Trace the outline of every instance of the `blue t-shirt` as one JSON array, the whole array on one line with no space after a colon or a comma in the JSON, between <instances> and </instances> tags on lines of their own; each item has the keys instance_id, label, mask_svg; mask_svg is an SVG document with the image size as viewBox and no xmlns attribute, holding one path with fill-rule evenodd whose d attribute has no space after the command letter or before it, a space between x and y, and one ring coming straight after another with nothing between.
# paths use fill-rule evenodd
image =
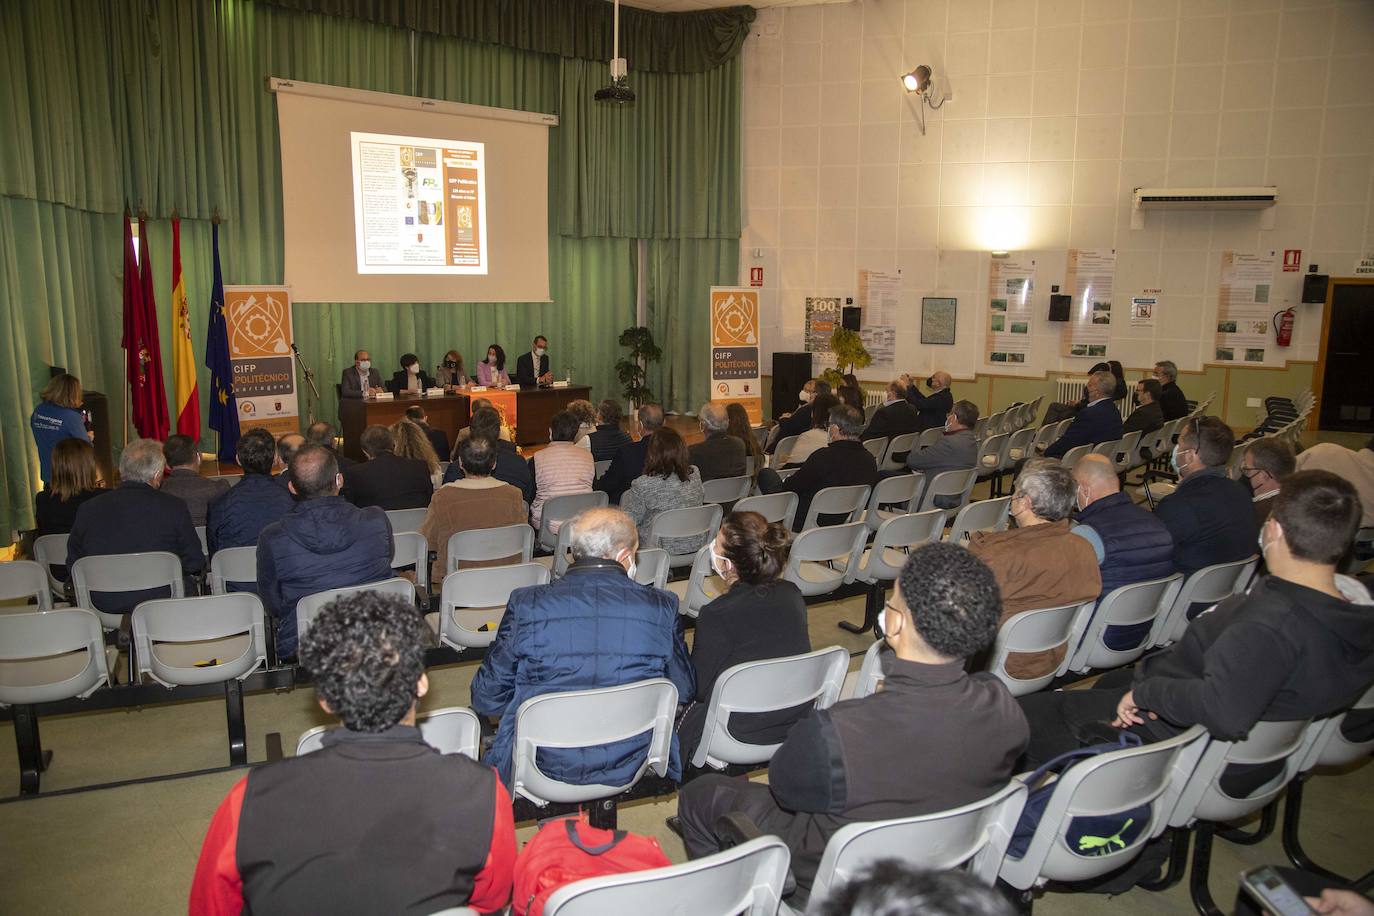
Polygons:
<instances>
[{"instance_id":1,"label":"blue t-shirt","mask_svg":"<svg viewBox=\"0 0 1374 916\"><path fill-rule=\"evenodd\" d=\"M51 458L54 447L60 441L67 438L79 438L90 442L90 436L85 427L81 411L71 408L63 407L48 401L41 401L31 416L31 427L39 455L42 480L45 486L51 481Z\"/></svg>"}]
</instances>

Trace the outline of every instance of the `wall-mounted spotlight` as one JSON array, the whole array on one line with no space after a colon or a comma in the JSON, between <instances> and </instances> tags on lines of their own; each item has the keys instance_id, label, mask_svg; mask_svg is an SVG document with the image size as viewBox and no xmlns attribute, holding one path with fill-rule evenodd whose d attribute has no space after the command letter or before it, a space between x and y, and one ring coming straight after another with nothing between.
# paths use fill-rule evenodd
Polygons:
<instances>
[{"instance_id":1,"label":"wall-mounted spotlight","mask_svg":"<svg viewBox=\"0 0 1374 916\"><path fill-rule=\"evenodd\" d=\"M932 102L933 77L931 67L923 64L901 76L901 82L908 93L914 93L918 95L917 109L918 125L923 136L926 132L924 108L928 106L933 110L938 109L952 97L948 92L942 93L938 102Z\"/></svg>"}]
</instances>

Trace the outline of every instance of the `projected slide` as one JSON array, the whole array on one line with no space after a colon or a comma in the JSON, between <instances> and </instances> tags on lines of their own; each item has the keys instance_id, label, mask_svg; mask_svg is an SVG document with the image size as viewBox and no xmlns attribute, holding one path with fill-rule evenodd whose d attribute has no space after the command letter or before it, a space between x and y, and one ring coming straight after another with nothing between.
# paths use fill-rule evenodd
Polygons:
<instances>
[{"instance_id":1,"label":"projected slide","mask_svg":"<svg viewBox=\"0 0 1374 916\"><path fill-rule=\"evenodd\" d=\"M485 185L486 167L484 143L351 132L357 268L358 274L419 274L484 275L488 273Z\"/></svg>"}]
</instances>

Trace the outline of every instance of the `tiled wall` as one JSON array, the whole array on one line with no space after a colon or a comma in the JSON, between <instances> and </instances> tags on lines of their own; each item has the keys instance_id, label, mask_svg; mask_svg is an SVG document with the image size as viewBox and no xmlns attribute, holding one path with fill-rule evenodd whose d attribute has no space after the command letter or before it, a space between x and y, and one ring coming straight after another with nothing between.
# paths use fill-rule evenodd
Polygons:
<instances>
[{"instance_id":1,"label":"tiled wall","mask_svg":"<svg viewBox=\"0 0 1374 916\"><path fill-rule=\"evenodd\" d=\"M1133 329L1118 316L1108 354L1133 367L1170 357L1186 369L1200 370L1212 350L1221 250L1303 249L1303 261L1333 275L1349 275L1358 256L1374 247L1374 0L860 0L761 10L744 52L744 176L747 222L741 243L741 283L752 266L764 266L763 312L766 350L802 350L805 296L853 296L858 268L902 270L897 369L923 373L941 366L962 377L998 371L985 362L987 254L994 247L1037 252L1040 267L1034 349L1024 374L1086 370L1091 361L1059 357L1059 326L1044 320L1049 285L1062 280L1066 248L1117 248L1116 316L1133 291L1162 287L1163 305L1154 330ZM1228 186L1257 184L1280 188L1271 230L1256 211L1150 213L1144 230L1130 229L1130 192L1137 186ZM959 298L957 343L952 347L920 346L919 301L932 294ZM898 76L924 62L954 99L926 116L926 134L918 131L915 98L902 90ZM1321 308L1300 305L1293 347L1268 350L1269 364L1316 359ZM1299 301L1300 273L1278 273L1274 309ZM862 377L884 379L894 370L873 369Z\"/></svg>"}]
</instances>

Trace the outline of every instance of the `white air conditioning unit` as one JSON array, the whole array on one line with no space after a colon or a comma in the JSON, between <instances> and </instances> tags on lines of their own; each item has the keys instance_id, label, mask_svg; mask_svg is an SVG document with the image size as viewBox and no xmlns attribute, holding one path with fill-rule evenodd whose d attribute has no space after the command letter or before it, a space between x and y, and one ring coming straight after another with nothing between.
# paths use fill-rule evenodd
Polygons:
<instances>
[{"instance_id":1,"label":"white air conditioning unit","mask_svg":"<svg viewBox=\"0 0 1374 916\"><path fill-rule=\"evenodd\" d=\"M1278 200L1277 186L1256 186L1252 187L1211 188L1136 188L1133 194L1132 215L1132 229L1144 229L1144 210L1265 210L1274 206ZM1262 217L1263 223L1272 223L1272 212Z\"/></svg>"}]
</instances>

